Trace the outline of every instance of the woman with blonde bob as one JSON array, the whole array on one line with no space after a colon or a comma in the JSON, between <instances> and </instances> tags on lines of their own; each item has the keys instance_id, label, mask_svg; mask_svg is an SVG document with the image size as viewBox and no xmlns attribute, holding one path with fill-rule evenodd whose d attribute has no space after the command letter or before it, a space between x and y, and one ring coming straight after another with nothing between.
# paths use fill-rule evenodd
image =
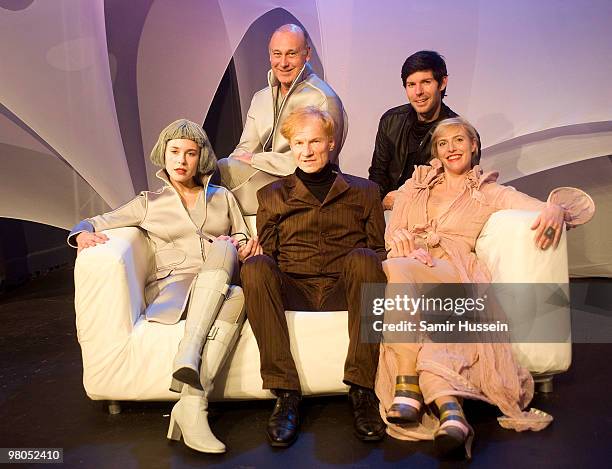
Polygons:
<instances>
[{"instance_id":1,"label":"woman with blonde bob","mask_svg":"<svg viewBox=\"0 0 612 469\"><path fill-rule=\"evenodd\" d=\"M168 438L179 440L182 434L185 444L196 450L209 453L225 452L225 447L212 433L207 420L207 395L211 391L214 379L235 343L244 320L244 297L240 286L231 285L238 262L262 252L256 237L249 239L248 229L232 193L221 187L210 184L210 178L216 169L216 158L206 134L199 124L180 118L162 131L150 156L152 162L161 168L156 175L164 184L158 191L144 191L129 202L113 211L84 220L74 227L68 238L68 243L80 251L108 241L108 237L99 231L114 228L132 226L144 229L154 252L154 262L146 280L145 291L147 320L173 325L186 315L185 331L174 359L171 389L182 394L172 410Z\"/></svg>"},{"instance_id":2,"label":"woman with blonde bob","mask_svg":"<svg viewBox=\"0 0 612 469\"><path fill-rule=\"evenodd\" d=\"M510 187L497 184L498 172L484 173L473 161L479 141L475 129L463 118L453 118L440 122L432 136L432 159L429 166L418 166L413 175L399 190L385 235L389 258L382 264L390 284L490 283L491 277L485 265L477 259L474 251L476 240L485 223L494 212L505 209L521 209L541 212L531 227L535 232L535 243L541 249L556 248L565 225L571 227L589 221L595 208L589 196L577 189L563 188L553 190L545 203L519 192ZM466 420L458 398L463 397L483 400L497 406L505 415L498 420L503 427L518 430L540 430L549 424L553 417L538 411L522 411L532 399L534 388L533 380L529 372L517 364L509 343L434 343L425 340L420 343L396 343L386 342L382 344L375 391L381 400L381 414L388 424L387 433L399 439L432 439L440 456L462 451L464 457L470 457L473 430ZM439 418L423 413L426 404L439 410Z\"/></svg>"}]
</instances>

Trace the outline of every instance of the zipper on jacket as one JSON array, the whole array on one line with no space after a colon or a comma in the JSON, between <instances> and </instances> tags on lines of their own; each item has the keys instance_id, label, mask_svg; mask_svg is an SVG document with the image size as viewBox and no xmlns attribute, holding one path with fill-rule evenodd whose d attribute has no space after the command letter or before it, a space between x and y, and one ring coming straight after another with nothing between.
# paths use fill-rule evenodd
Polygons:
<instances>
[{"instance_id":1,"label":"zipper on jacket","mask_svg":"<svg viewBox=\"0 0 612 469\"><path fill-rule=\"evenodd\" d=\"M287 100L290 95L299 82L304 81L300 79L305 71L307 62L306 62L302 68L302 69L291 85L286 95L282 99L280 107L278 111L278 116L276 113L276 103L273 103L274 107L274 117L273 127L271 132L263 147L265 150L271 139L271 146L269 152L274 148L277 125ZM280 94L281 86L279 82L278 89L278 93ZM271 87L270 82L269 85ZM278 94L277 97L278 100Z\"/></svg>"}]
</instances>

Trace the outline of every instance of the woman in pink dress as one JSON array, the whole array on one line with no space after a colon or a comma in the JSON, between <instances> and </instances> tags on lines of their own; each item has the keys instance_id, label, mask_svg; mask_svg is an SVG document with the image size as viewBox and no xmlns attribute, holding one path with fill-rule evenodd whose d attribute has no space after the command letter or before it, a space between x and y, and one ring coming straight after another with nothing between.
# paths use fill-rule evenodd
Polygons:
<instances>
[{"instance_id":1,"label":"woman in pink dress","mask_svg":"<svg viewBox=\"0 0 612 469\"><path fill-rule=\"evenodd\" d=\"M496 183L497 172L483 173L480 167L473 165L472 157L479 143L475 129L463 118L442 120L432 135L432 160L429 166L418 166L412 176L399 191L385 236L389 254L383 265L389 283L417 284L432 283L489 283L491 279L486 266L476 258L474 250L477 237L491 214L502 209L521 209L541 212L532 227L535 233L535 243L541 249L556 248L564 226L573 226L588 221L593 213L593 203L589 196L578 190L559 189L552 192L546 203ZM518 364L508 343L435 343L424 341L416 343L382 343L376 388L381 404L381 412L388 425L387 431L391 436L402 439L433 439L438 454L446 455L460 451L469 458L474 432L465 418L458 398L465 397L483 400L499 407L505 416L499 419L501 426L519 431L543 429L552 421L552 416L536 410L522 411L533 398L534 383L530 373ZM424 412L425 404L438 410L439 416Z\"/></svg>"}]
</instances>

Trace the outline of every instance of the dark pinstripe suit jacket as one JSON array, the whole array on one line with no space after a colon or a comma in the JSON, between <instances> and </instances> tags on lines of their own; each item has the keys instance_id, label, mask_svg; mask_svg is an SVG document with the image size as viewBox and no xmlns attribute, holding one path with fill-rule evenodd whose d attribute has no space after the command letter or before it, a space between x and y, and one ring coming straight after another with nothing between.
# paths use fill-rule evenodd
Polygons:
<instances>
[{"instance_id":1,"label":"dark pinstripe suit jacket","mask_svg":"<svg viewBox=\"0 0 612 469\"><path fill-rule=\"evenodd\" d=\"M340 277L345 257L353 248L369 248L378 253L381 259L385 259L384 232L385 224L378 186L368 180L339 172L325 200L321 204L295 174L284 177L260 189L257 194L259 205L257 216L257 231L264 253L275 258L282 272L304 276L319 276Z\"/></svg>"}]
</instances>

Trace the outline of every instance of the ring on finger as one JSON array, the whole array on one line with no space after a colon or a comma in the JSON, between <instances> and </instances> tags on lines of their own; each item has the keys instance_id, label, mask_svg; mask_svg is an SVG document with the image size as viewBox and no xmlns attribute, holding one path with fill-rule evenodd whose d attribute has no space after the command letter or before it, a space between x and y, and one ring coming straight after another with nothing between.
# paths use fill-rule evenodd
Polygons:
<instances>
[{"instance_id":1,"label":"ring on finger","mask_svg":"<svg viewBox=\"0 0 612 469\"><path fill-rule=\"evenodd\" d=\"M556 233L556 229L551 226L550 226L545 230L544 235L544 236L550 240L552 240L554 237Z\"/></svg>"}]
</instances>

